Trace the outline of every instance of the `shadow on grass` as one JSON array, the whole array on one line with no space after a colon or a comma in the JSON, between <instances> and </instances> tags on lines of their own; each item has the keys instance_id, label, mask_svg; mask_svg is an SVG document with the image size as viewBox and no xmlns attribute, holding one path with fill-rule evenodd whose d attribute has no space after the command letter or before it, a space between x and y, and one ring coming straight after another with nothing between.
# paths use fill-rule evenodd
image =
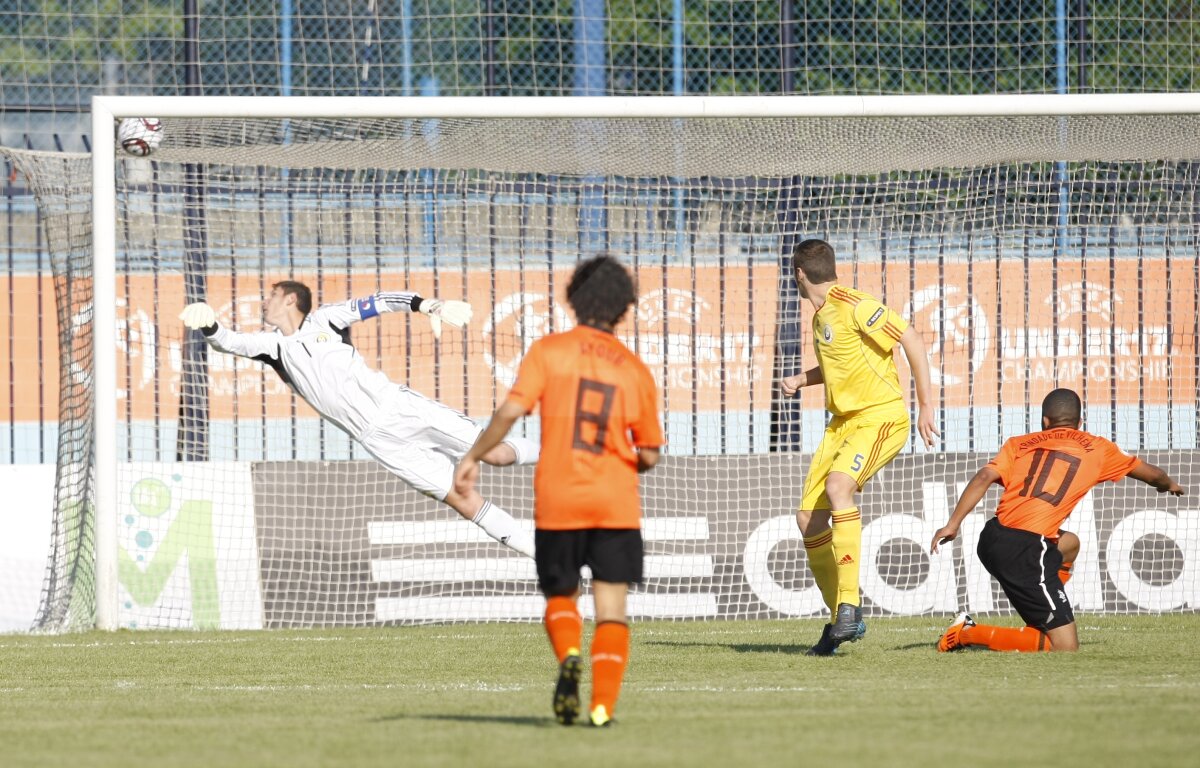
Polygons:
<instances>
[{"instance_id":1,"label":"shadow on grass","mask_svg":"<svg viewBox=\"0 0 1200 768\"><path fill-rule=\"evenodd\" d=\"M925 641L898 646L896 646L891 650L904 651L923 650L927 651L936 649L937 640L931 641Z\"/></svg>"},{"instance_id":2,"label":"shadow on grass","mask_svg":"<svg viewBox=\"0 0 1200 768\"><path fill-rule=\"evenodd\" d=\"M661 641L646 641L644 645L655 645L669 647L695 647L724 648L739 653L768 653L792 655L802 655L811 647L811 643L802 643L797 645L781 644L726 643L683 642ZM884 649L890 651L902 651L929 650L937 644L929 641L923 641ZM854 647L848 644L847 649Z\"/></svg>"},{"instance_id":3,"label":"shadow on grass","mask_svg":"<svg viewBox=\"0 0 1200 768\"><path fill-rule=\"evenodd\" d=\"M546 717L467 714L416 714L400 713L376 718L372 721L379 723L406 720L419 720L483 724L488 723L508 725L520 725L543 728L554 727L561 727L553 719Z\"/></svg>"},{"instance_id":4,"label":"shadow on grass","mask_svg":"<svg viewBox=\"0 0 1200 768\"><path fill-rule=\"evenodd\" d=\"M724 648L739 653L763 653L786 654L790 655L803 654L811 647L811 643L803 643L799 645L771 643L716 643L694 642L646 641L644 645L655 645L679 648L683 647L714 648Z\"/></svg>"}]
</instances>

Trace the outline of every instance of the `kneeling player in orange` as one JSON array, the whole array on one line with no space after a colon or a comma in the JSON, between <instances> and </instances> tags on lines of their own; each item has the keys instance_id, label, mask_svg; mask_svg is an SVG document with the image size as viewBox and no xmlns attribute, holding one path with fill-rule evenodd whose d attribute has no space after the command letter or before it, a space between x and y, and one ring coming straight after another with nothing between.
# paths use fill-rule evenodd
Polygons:
<instances>
[{"instance_id":1,"label":"kneeling player in orange","mask_svg":"<svg viewBox=\"0 0 1200 768\"><path fill-rule=\"evenodd\" d=\"M459 464L454 481L460 494L473 489L481 459L503 440L516 420L540 404L542 452L535 476L535 558L539 587L546 597L545 626L560 667L553 703L557 720L567 726L580 715L579 684L582 674L582 619L577 606L582 566L592 569L596 627L590 651L593 683L590 723L596 727L610 724L628 660L629 634L626 607L629 584L642 580L643 561L638 474L656 466L664 440L658 414L656 386L646 365L615 336L613 330L637 299L631 274L612 257L600 256L579 264L567 288L567 297L579 324L573 330L544 337L533 344L522 361L515 384L488 426Z\"/></svg>"},{"instance_id":2,"label":"kneeling player in orange","mask_svg":"<svg viewBox=\"0 0 1200 768\"><path fill-rule=\"evenodd\" d=\"M1184 491L1164 470L1125 453L1107 439L1080 430L1082 407L1079 396L1070 389L1055 389L1042 404L1042 431L1009 439L994 458L976 473L963 491L947 524L934 534L930 551L936 553L940 544L956 539L962 521L977 505L993 482L1005 488L994 518L987 520L976 550L985 568L997 579L1026 626L1018 628L978 624L966 613L960 614L939 640L938 651L950 651L969 646L1015 651L1077 651L1078 639L1073 612L1063 587L1079 547L1078 537L1059 528L1081 498L1097 484L1130 476L1156 488L1160 492L1181 496Z\"/></svg>"}]
</instances>

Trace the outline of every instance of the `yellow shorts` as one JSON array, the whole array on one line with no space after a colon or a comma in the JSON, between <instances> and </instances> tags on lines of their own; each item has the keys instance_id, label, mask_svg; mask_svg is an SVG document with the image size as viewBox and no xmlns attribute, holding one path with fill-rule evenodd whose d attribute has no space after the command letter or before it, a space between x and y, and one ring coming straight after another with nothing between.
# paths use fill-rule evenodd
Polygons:
<instances>
[{"instance_id":1,"label":"yellow shorts","mask_svg":"<svg viewBox=\"0 0 1200 768\"><path fill-rule=\"evenodd\" d=\"M833 416L815 453L805 481L804 491L799 510L831 510L831 504L825 490L826 479L831 472L840 472L854 478L860 490L869 479L898 454L909 438L910 420L906 409L889 407L883 409L877 408L847 416Z\"/></svg>"}]
</instances>

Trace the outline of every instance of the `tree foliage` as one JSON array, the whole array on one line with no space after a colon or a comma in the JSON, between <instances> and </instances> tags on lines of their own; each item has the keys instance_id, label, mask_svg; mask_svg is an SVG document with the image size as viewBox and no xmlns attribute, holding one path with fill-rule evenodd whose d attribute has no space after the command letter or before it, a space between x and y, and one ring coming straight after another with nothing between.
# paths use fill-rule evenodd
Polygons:
<instances>
[{"instance_id":1,"label":"tree foliage","mask_svg":"<svg viewBox=\"0 0 1200 768\"><path fill-rule=\"evenodd\" d=\"M1094 0L1068 3L1065 62L1059 62L1054 0L825 0L815 3L784 0L683 2L683 18L675 20L672 0L598 0L585 6L606 9L607 91L614 94L712 94L1033 93L1058 91L1063 74L1071 92L1191 91L1200 86L1200 32L1193 4L1167 0ZM270 95L282 92L287 81L293 94L398 94L436 87L441 94L555 95L572 93L575 85L576 0L417 0L376 4L365 0L294 0L292 16L282 17L278 0L199 0L199 68L204 93ZM185 23L182 0L0 0L0 72L5 110L31 106L84 109L93 92L184 92ZM674 46L677 29L682 30L682 47Z\"/></svg>"}]
</instances>

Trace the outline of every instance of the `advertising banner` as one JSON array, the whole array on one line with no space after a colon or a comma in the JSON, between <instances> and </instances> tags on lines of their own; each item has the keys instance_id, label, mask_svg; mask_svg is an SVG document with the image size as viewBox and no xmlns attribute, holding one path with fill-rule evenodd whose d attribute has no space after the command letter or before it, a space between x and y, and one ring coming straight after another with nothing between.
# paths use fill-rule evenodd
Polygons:
<instances>
[{"instance_id":1,"label":"advertising banner","mask_svg":"<svg viewBox=\"0 0 1200 768\"><path fill-rule=\"evenodd\" d=\"M902 260L843 266L842 280L874 294L910 320L930 347L935 387L948 408L1024 405L1029 395L1063 384L1085 389L1089 406L1185 404L1197 401L1196 296L1191 280L1171 279L1172 263L1166 259L964 261L960 258L943 262ZM424 318L386 315L353 326L351 339L367 361L399 381L477 417L487 417L511 384L520 359L533 340L573 325L564 295L570 269L499 269L495 271L354 272L308 277L318 305L368 295L379 289L416 291L422 295L464 299L473 305L476 317L465 333L448 332L436 343ZM689 412L745 412L770 408L780 272L773 263L735 266L641 267L637 276L640 297L634 315L618 331L652 368L670 410ZM118 414L125 420L176 418L182 369L182 276L132 274L118 281ZM12 317L0 316L0 338L11 339L11 368L0 369L0 387L13 388L15 421L57 420L57 328L52 313L43 311L41 336L8 333ZM292 399L282 380L258 363L213 352L209 357L211 419L293 417ZM283 275L213 275L208 276L208 298L223 323L248 332L263 329L262 298ZM37 311L35 297L52 295L45 280L19 275L4 279L20 313ZM809 334L812 306L802 302L802 334ZM820 392L805 392L805 407L821 408ZM317 417L301 402L294 414L301 419ZM803 365L816 364L807 339Z\"/></svg>"},{"instance_id":2,"label":"advertising banner","mask_svg":"<svg viewBox=\"0 0 1200 768\"><path fill-rule=\"evenodd\" d=\"M259 562L254 533L255 515L249 463L120 464L118 475L118 571L120 590L118 617L120 626L130 628L254 629L262 627L262 598L259 583Z\"/></svg>"},{"instance_id":3,"label":"advertising banner","mask_svg":"<svg viewBox=\"0 0 1200 768\"><path fill-rule=\"evenodd\" d=\"M253 465L266 626L352 625L460 620L537 620L542 610L532 563L495 543L448 508L413 492L372 462L267 462ZM772 618L822 615L825 609L808 569L793 512L808 460L795 454L714 458L671 457L644 479L646 582L631 594L630 613L645 618ZM990 455L923 454L901 456L875 478L864 492L862 582L866 611L872 615L1009 611L1007 600L975 557L975 542L998 497L993 490L963 527L961 538L932 557L927 552L934 531L945 522L961 488ZM1184 498L1163 497L1134 480L1101 486L1082 501L1065 525L1084 542L1067 593L1082 611L1132 612L1186 610L1200 606L1200 511ZM530 468L504 468L486 472L483 493L521 519L531 518ZM1196 452L1149 453L1144 458L1168 467L1185 487L1197 488Z\"/></svg>"},{"instance_id":4,"label":"advertising banner","mask_svg":"<svg viewBox=\"0 0 1200 768\"><path fill-rule=\"evenodd\" d=\"M32 627L39 609L52 533L55 478L55 466L51 464L36 465L0 465L0 487L4 494L4 504L0 506L0 587L0 632L25 631Z\"/></svg>"}]
</instances>

